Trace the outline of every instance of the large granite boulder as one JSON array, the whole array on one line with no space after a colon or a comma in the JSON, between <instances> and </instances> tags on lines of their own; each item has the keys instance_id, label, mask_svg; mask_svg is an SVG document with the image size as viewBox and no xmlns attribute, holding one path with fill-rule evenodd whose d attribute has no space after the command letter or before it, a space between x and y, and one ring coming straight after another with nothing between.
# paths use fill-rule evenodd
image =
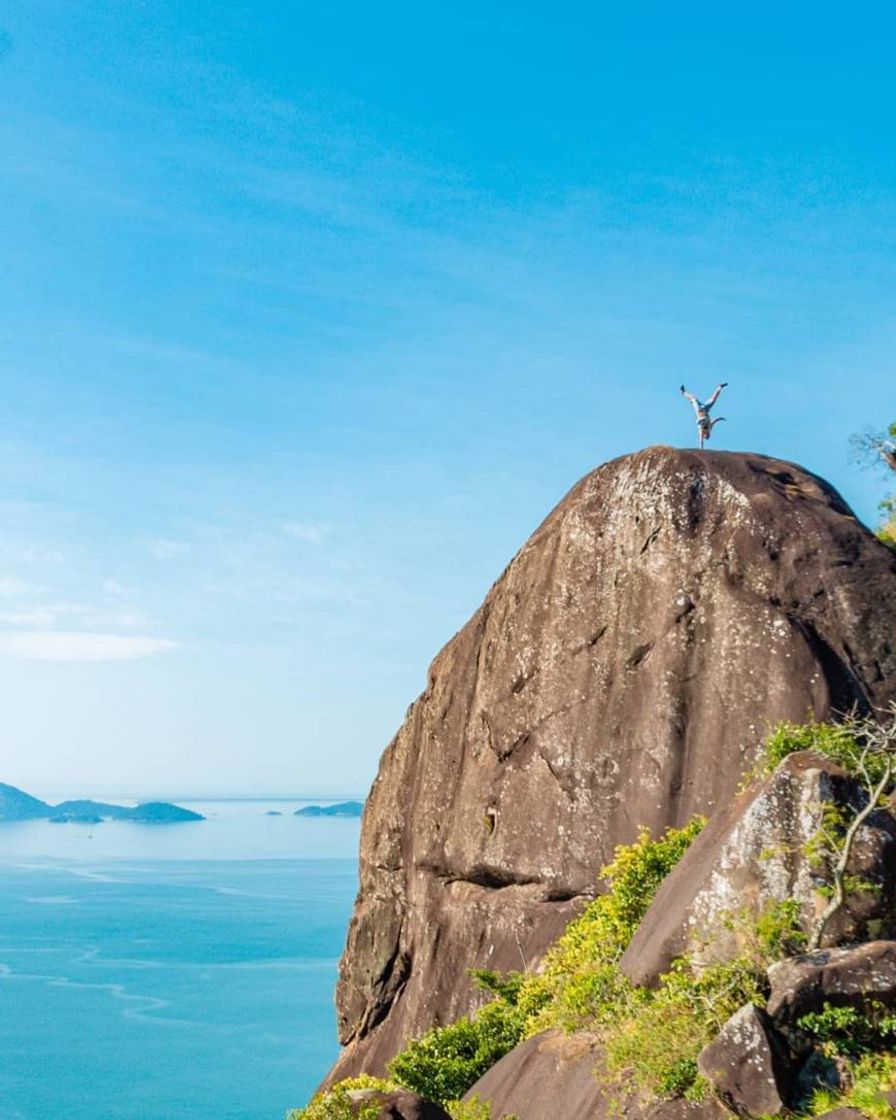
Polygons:
<instances>
[{"instance_id":1,"label":"large granite boulder","mask_svg":"<svg viewBox=\"0 0 896 1120\"><path fill-rule=\"evenodd\" d=\"M466 1099L477 1098L491 1105L491 1120L500 1120L505 1116L513 1116L520 1120L540 1120L545 1117L562 1115L565 1120L590 1120L599 1113L603 1105L603 1097L595 1073L598 1055L594 1038L588 1034L568 1035L551 1030L525 1040L481 1077L468 1093ZM557 1106L562 1099L562 1109Z\"/></svg>"},{"instance_id":2,"label":"large granite boulder","mask_svg":"<svg viewBox=\"0 0 896 1120\"><path fill-rule=\"evenodd\" d=\"M532 968L563 927L594 893L600 867L645 824L655 832L727 805L771 724L886 702L896 695L896 557L859 524L832 487L798 467L762 456L654 448L607 464L580 481L511 562L473 617L434 660L424 692L384 755L363 817L359 892L340 969L337 1003L344 1052L333 1076L380 1070L407 1039L471 1010L481 998L469 978L470 967Z\"/></svg>"},{"instance_id":3,"label":"large granite boulder","mask_svg":"<svg viewBox=\"0 0 896 1120\"><path fill-rule=\"evenodd\" d=\"M896 941L877 941L842 949L828 949L801 955L778 962L770 968L768 973L771 989L766 1011L779 1023L790 1025L806 1014L819 1011L825 1003L839 1007L848 1006L860 1011L875 1003L890 1008L896 1006Z\"/></svg>"},{"instance_id":4,"label":"large granite boulder","mask_svg":"<svg viewBox=\"0 0 896 1120\"><path fill-rule=\"evenodd\" d=\"M732 1111L740 1115L777 1116L785 1111L794 1094L796 1075L764 1012L749 1003L737 1011L728 1021L714 1040L702 1050L698 1057L698 1071L714 1088L718 1095Z\"/></svg>"},{"instance_id":5,"label":"large granite boulder","mask_svg":"<svg viewBox=\"0 0 896 1120\"><path fill-rule=\"evenodd\" d=\"M593 1035L549 1031L526 1040L497 1063L471 1088L465 1098L489 1102L491 1120L513 1117L517 1120L545 1120L550 1117L561 1117L565 1120L618 1120L622 1114L628 1120L724 1120L727 1114L717 1102L711 1100L699 1104L682 1100L640 1103L636 1100L620 1101L618 1091L603 1091L594 1069L599 1063L600 1053Z\"/></svg>"},{"instance_id":6,"label":"large granite boulder","mask_svg":"<svg viewBox=\"0 0 896 1120\"><path fill-rule=\"evenodd\" d=\"M800 905L800 924L807 934L827 901L819 892L819 869L810 863L805 849L820 827L825 805L834 804L853 814L865 801L861 786L830 761L807 751L787 757L770 777L739 796L715 815L660 888L621 961L622 970L636 983L653 983L675 957L688 952L697 964L733 958L743 949L757 917L772 904L795 899ZM851 893L845 906L827 926L825 944L858 941L873 935L896 936L896 820L888 811L875 811L857 835L849 872L877 889Z\"/></svg>"}]
</instances>

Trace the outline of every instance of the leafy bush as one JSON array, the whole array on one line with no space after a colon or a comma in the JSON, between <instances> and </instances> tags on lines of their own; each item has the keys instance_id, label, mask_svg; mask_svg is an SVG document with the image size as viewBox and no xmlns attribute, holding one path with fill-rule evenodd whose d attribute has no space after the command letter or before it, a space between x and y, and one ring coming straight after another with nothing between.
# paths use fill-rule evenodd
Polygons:
<instances>
[{"instance_id":1,"label":"leafy bush","mask_svg":"<svg viewBox=\"0 0 896 1120\"><path fill-rule=\"evenodd\" d=\"M892 548L896 548L896 497L889 497L881 502L879 506L881 518L876 534L881 541Z\"/></svg>"},{"instance_id":2,"label":"leafy bush","mask_svg":"<svg viewBox=\"0 0 896 1120\"><path fill-rule=\"evenodd\" d=\"M800 1018L798 1026L811 1037L826 1056L833 1058L855 1059L870 1053L879 1053L893 1047L896 1042L896 1014L878 1001L867 1000L861 1010L851 1007L838 1007L825 1003L821 1011L808 1014Z\"/></svg>"},{"instance_id":3,"label":"leafy bush","mask_svg":"<svg viewBox=\"0 0 896 1120\"><path fill-rule=\"evenodd\" d=\"M765 742L761 761L763 773L771 773L785 757L800 751L813 751L834 761L849 771L853 768L860 749L855 739L848 729L838 724L810 721L801 725L785 722L778 724Z\"/></svg>"},{"instance_id":4,"label":"leafy bush","mask_svg":"<svg viewBox=\"0 0 896 1120\"><path fill-rule=\"evenodd\" d=\"M798 900L792 898L771 904L760 914L753 927L748 933L753 935L752 955L765 964L799 953L804 949L807 937L801 926L801 905Z\"/></svg>"},{"instance_id":5,"label":"leafy bush","mask_svg":"<svg viewBox=\"0 0 896 1120\"><path fill-rule=\"evenodd\" d=\"M452 1120L492 1120L490 1102L481 1100L475 1096L468 1101L449 1101L445 1107ZM501 1120L517 1120L514 1116L506 1115Z\"/></svg>"},{"instance_id":6,"label":"leafy bush","mask_svg":"<svg viewBox=\"0 0 896 1120\"><path fill-rule=\"evenodd\" d=\"M515 1006L500 998L478 1010L474 1017L464 1017L451 1025L435 1028L411 1043L388 1064L388 1072L395 1081L440 1104L460 1098L484 1073L519 1042L522 1036L522 1020Z\"/></svg>"},{"instance_id":7,"label":"leafy bush","mask_svg":"<svg viewBox=\"0 0 896 1120\"><path fill-rule=\"evenodd\" d=\"M547 954L540 974L522 981L516 1000L525 1020L524 1033L528 1036L553 1026L566 1030L593 1028L616 1017L632 996L634 988L616 967L660 885L702 829L706 819L697 816L682 829L669 829L659 840L651 840L648 830L642 829L635 844L617 847L613 861L601 871L609 889L588 906L581 916L572 922Z\"/></svg>"},{"instance_id":8,"label":"leafy bush","mask_svg":"<svg viewBox=\"0 0 896 1120\"><path fill-rule=\"evenodd\" d=\"M360 1089L371 1089L384 1092L393 1091L396 1087L395 1083L365 1074L345 1080L338 1083L329 1090L314 1097L305 1108L292 1110L286 1114L286 1120L379 1120L380 1106L372 1100L353 1107L350 1091Z\"/></svg>"},{"instance_id":9,"label":"leafy bush","mask_svg":"<svg viewBox=\"0 0 896 1120\"><path fill-rule=\"evenodd\" d=\"M838 1107L857 1109L872 1120L893 1120L893 1107L885 1100L884 1093L896 1089L896 1055L889 1053L872 1053L864 1056L849 1068L850 1087L842 1092L826 1089L817 1089L813 1095L808 1114L817 1118Z\"/></svg>"},{"instance_id":10,"label":"leafy bush","mask_svg":"<svg viewBox=\"0 0 896 1120\"><path fill-rule=\"evenodd\" d=\"M797 751L812 751L836 763L850 774L857 775L864 766L870 781L877 781L883 774L883 755L873 751L869 755L864 744L875 721L849 716L841 723L829 723L810 721L801 725L784 722L778 724L765 742L757 769L760 777L771 773L784 758Z\"/></svg>"},{"instance_id":11,"label":"leafy bush","mask_svg":"<svg viewBox=\"0 0 896 1120\"><path fill-rule=\"evenodd\" d=\"M755 957L746 956L695 972L686 959L679 959L662 979L656 991L641 990L603 1034L604 1060L599 1076L608 1088L623 1092L629 1085L658 1098L699 1096L703 1087L698 1082L697 1055L738 1008L749 1002L764 1003L763 972Z\"/></svg>"}]
</instances>

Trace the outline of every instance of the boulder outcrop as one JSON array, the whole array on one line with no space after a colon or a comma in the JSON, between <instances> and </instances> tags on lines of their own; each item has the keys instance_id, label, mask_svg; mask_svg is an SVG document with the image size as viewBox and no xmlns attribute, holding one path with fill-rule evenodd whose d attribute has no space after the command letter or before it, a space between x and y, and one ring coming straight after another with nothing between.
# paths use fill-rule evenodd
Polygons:
<instances>
[{"instance_id":1,"label":"boulder outcrop","mask_svg":"<svg viewBox=\"0 0 896 1120\"><path fill-rule=\"evenodd\" d=\"M783 1112L789 1102L795 1075L764 1014L759 1008L748 1004L736 1012L723 1027L719 1034L698 1056L698 1068L702 1076L712 1085L719 1096L737 1115L776 1116Z\"/></svg>"},{"instance_id":2,"label":"boulder outcrop","mask_svg":"<svg viewBox=\"0 0 896 1120\"><path fill-rule=\"evenodd\" d=\"M608 463L583 479L535 532L488 594L482 606L433 661L424 692L384 755L363 816L359 893L340 970L337 1003L344 1052L332 1076L379 1071L410 1037L471 1010L481 998L470 983L470 967L531 967L596 889L597 876L618 843L630 842L642 824L656 831L720 809L732 798L763 737L774 722L887 703L896 693L896 557L858 523L832 487L796 466L756 455L680 451L658 447Z\"/></svg>"},{"instance_id":3,"label":"boulder outcrop","mask_svg":"<svg viewBox=\"0 0 896 1120\"><path fill-rule=\"evenodd\" d=\"M590 1120L601 1113L604 1100L594 1071L599 1057L591 1036L581 1034L569 1036L557 1031L548 1031L525 1040L484 1074L468 1093L466 1099L477 1098L490 1104L492 1120L511 1115L520 1120L538 1120L543 1117L563 1115L564 1120Z\"/></svg>"},{"instance_id":4,"label":"boulder outcrop","mask_svg":"<svg viewBox=\"0 0 896 1120\"><path fill-rule=\"evenodd\" d=\"M778 962L770 968L768 974L771 987L767 1011L777 1022L788 1025L796 1023L801 1016L820 1011L825 1003L838 1007L852 1007L861 1012L874 1003L889 1008L896 1006L896 941L875 941L843 949L828 949L801 955Z\"/></svg>"},{"instance_id":5,"label":"boulder outcrop","mask_svg":"<svg viewBox=\"0 0 896 1120\"><path fill-rule=\"evenodd\" d=\"M599 1061L599 1051L593 1038L585 1034L567 1035L557 1031L548 1031L526 1040L492 1067L469 1091L465 1099L477 1099L489 1103L492 1120L513 1117L517 1120L545 1120L549 1117L561 1117L565 1120L617 1120L623 1114L627 1120L724 1120L729 1114L714 1099L699 1103L681 1100L654 1102L640 1106L637 1101L626 1101L622 1112L617 1089L605 1094L594 1071Z\"/></svg>"},{"instance_id":6,"label":"boulder outcrop","mask_svg":"<svg viewBox=\"0 0 896 1120\"><path fill-rule=\"evenodd\" d=\"M821 826L825 806L836 806L850 816L865 803L861 785L829 760L807 751L788 756L772 775L719 810L662 885L621 960L622 970L637 984L653 984L675 958L687 952L697 964L734 958L742 950L744 937L768 906L794 899L800 904L800 925L807 935L826 901L819 892L819 869L811 863L807 849ZM825 942L831 945L896 934L896 820L887 810L875 811L857 835L848 872L871 889L854 892L826 929Z\"/></svg>"}]
</instances>

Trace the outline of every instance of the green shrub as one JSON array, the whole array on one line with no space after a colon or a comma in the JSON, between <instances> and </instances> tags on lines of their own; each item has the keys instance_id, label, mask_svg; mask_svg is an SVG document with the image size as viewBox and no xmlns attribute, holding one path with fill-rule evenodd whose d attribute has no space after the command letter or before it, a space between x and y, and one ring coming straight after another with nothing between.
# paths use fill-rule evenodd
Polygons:
<instances>
[{"instance_id":1,"label":"green shrub","mask_svg":"<svg viewBox=\"0 0 896 1120\"><path fill-rule=\"evenodd\" d=\"M634 989L616 966L660 885L702 829L706 819L697 816L682 829L669 829L659 840L651 840L648 830L642 829L635 844L617 847L613 861L601 871L609 889L588 906L581 916L572 922L546 955L541 973L522 982L516 1001L525 1019L524 1032L526 1036L554 1026L566 1030L593 1028L616 1017L633 996Z\"/></svg>"},{"instance_id":2,"label":"green shrub","mask_svg":"<svg viewBox=\"0 0 896 1120\"><path fill-rule=\"evenodd\" d=\"M754 957L746 956L695 972L686 959L679 959L662 979L656 991L640 990L638 999L630 1001L618 1020L611 1023L603 1035L604 1060L599 1076L607 1087L622 1092L628 1085L657 1098L665 1098L700 1095L696 1057L735 1011L746 1003L764 1003L763 970Z\"/></svg>"},{"instance_id":3,"label":"green shrub","mask_svg":"<svg viewBox=\"0 0 896 1120\"><path fill-rule=\"evenodd\" d=\"M764 773L771 773L786 756L799 751L813 751L836 762L848 770L852 770L860 748L850 731L838 724L810 721L804 724L779 723L764 744L762 759Z\"/></svg>"},{"instance_id":4,"label":"green shrub","mask_svg":"<svg viewBox=\"0 0 896 1120\"><path fill-rule=\"evenodd\" d=\"M754 774L761 776L771 773L784 758L797 751L812 751L836 763L850 774L858 775L862 758L869 778L873 783L884 775L884 759L882 755L873 753L863 758L862 720L849 717L845 724L827 723L810 721L801 725L785 722L778 724L765 743Z\"/></svg>"},{"instance_id":5,"label":"green shrub","mask_svg":"<svg viewBox=\"0 0 896 1120\"><path fill-rule=\"evenodd\" d=\"M491 1120L491 1106L489 1101L482 1101L475 1096L468 1101L451 1101L446 1104L445 1108L453 1120ZM514 1116L506 1115L501 1120L517 1120Z\"/></svg>"},{"instance_id":6,"label":"green shrub","mask_svg":"<svg viewBox=\"0 0 896 1120\"><path fill-rule=\"evenodd\" d=\"M838 1107L855 1108L872 1120L892 1120L894 1107L885 1100L884 1093L896 1090L896 1055L889 1053L866 1054L849 1068L850 1087L842 1092L826 1089L817 1089L813 1095L808 1114L816 1118Z\"/></svg>"},{"instance_id":7,"label":"green shrub","mask_svg":"<svg viewBox=\"0 0 896 1120\"><path fill-rule=\"evenodd\" d=\"M793 898L770 904L755 921L752 932L754 940L753 954L764 964L769 964L780 959L797 954L803 950L808 937L801 927L802 907L798 900Z\"/></svg>"},{"instance_id":8,"label":"green shrub","mask_svg":"<svg viewBox=\"0 0 896 1120\"><path fill-rule=\"evenodd\" d=\"M329 1090L314 1097L305 1108L292 1110L286 1114L286 1120L377 1120L380 1112L380 1106L374 1102L364 1102L354 1110L349 1094L351 1090L362 1089L371 1089L384 1092L393 1091L396 1087L395 1083L365 1074L340 1081Z\"/></svg>"},{"instance_id":9,"label":"green shrub","mask_svg":"<svg viewBox=\"0 0 896 1120\"><path fill-rule=\"evenodd\" d=\"M498 999L478 1010L474 1017L464 1017L451 1025L435 1028L411 1043L389 1063L388 1072L395 1081L439 1104L462 1097L478 1078L515 1046L522 1036L522 1021L516 1007L503 999Z\"/></svg>"},{"instance_id":10,"label":"green shrub","mask_svg":"<svg viewBox=\"0 0 896 1120\"><path fill-rule=\"evenodd\" d=\"M868 1053L880 1053L892 1048L896 1042L896 1014L878 1001L868 999L860 1010L853 1007L838 1007L825 1003L821 1011L804 1015L798 1022L798 1026L807 1033L826 1055L833 1058L857 1059Z\"/></svg>"}]
</instances>

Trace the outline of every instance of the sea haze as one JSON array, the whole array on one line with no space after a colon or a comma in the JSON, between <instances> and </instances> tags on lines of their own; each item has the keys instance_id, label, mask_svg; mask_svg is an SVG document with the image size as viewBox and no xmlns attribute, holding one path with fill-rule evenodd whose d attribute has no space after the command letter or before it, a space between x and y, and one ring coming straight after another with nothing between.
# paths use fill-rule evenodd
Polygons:
<instances>
[{"instance_id":1,"label":"sea haze","mask_svg":"<svg viewBox=\"0 0 896 1120\"><path fill-rule=\"evenodd\" d=\"M304 802L180 801L208 819L170 826L108 821L98 825L38 821L0 825L0 1120L44 1120L52 1115L74 1120L281 1120L287 1108L304 1103L338 1052L333 1004L336 969L356 888L358 820L295 817L291 813Z\"/></svg>"}]
</instances>

